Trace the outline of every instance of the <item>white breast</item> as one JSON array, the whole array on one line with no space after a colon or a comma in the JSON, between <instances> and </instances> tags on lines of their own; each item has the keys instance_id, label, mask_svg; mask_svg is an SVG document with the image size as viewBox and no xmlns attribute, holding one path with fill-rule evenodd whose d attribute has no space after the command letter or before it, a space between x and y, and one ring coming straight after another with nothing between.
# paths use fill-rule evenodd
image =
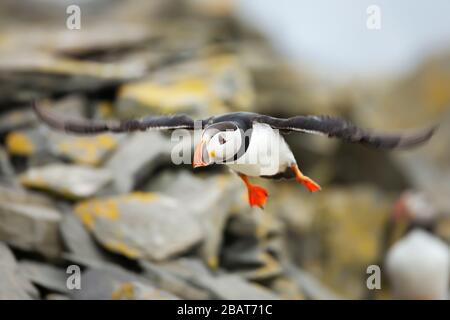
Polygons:
<instances>
[{"instance_id":1,"label":"white breast","mask_svg":"<svg viewBox=\"0 0 450 320\"><path fill-rule=\"evenodd\" d=\"M246 153L237 160L233 162L228 162L227 164L231 169L249 176L271 176L284 171L289 166L296 163L295 159L289 147L278 130L275 130L267 124L259 123L255 123L253 126L253 130L249 145Z\"/></svg>"},{"instance_id":2,"label":"white breast","mask_svg":"<svg viewBox=\"0 0 450 320\"><path fill-rule=\"evenodd\" d=\"M391 284L396 298L405 299L446 299L448 290L449 280L450 258L449 248L446 243L429 233L422 230L413 230L397 243L390 249L386 258L386 266Z\"/></svg>"}]
</instances>

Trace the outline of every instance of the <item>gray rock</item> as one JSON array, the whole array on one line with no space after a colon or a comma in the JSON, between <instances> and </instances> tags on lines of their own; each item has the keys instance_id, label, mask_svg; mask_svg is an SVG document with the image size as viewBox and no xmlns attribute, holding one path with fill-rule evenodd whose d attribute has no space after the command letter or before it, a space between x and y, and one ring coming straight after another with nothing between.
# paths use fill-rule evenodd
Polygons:
<instances>
[{"instance_id":1,"label":"gray rock","mask_svg":"<svg viewBox=\"0 0 450 320\"><path fill-rule=\"evenodd\" d=\"M239 180L232 176L217 176L208 178L202 177L198 177L186 171L182 171L175 174L167 173L163 174L158 180L150 186L151 190L157 190L169 195L183 203L184 209L191 213L201 223L205 236L204 242L200 248L200 254L209 267L214 268L218 267L219 252L221 247L225 224L228 219L231 208L239 199L240 194L239 189L240 184Z\"/></svg>"},{"instance_id":2,"label":"gray rock","mask_svg":"<svg viewBox=\"0 0 450 320\"><path fill-rule=\"evenodd\" d=\"M1 242L0 243L0 265L4 268L15 268L17 264L14 256L10 249L9 250L8 246Z\"/></svg>"},{"instance_id":3,"label":"gray rock","mask_svg":"<svg viewBox=\"0 0 450 320\"><path fill-rule=\"evenodd\" d=\"M5 244L0 242L0 270L1 268L0 277L0 300L8 300L12 299L16 300L26 300L36 298L38 298L39 294L36 288L25 278L19 273L17 264L15 258L10 250Z\"/></svg>"},{"instance_id":4,"label":"gray rock","mask_svg":"<svg viewBox=\"0 0 450 320\"><path fill-rule=\"evenodd\" d=\"M89 105L89 101L82 95L74 94L69 94L60 99L51 102L51 112L57 115L67 117L76 118L80 118L84 117L85 111L86 106ZM39 102L41 107L45 108L47 104L45 100L44 102Z\"/></svg>"},{"instance_id":5,"label":"gray rock","mask_svg":"<svg viewBox=\"0 0 450 320\"><path fill-rule=\"evenodd\" d=\"M110 172L105 169L99 169L78 165L56 164L50 164L44 166L30 169L20 176L20 180L23 185L27 187L36 188L56 193L69 198L80 198L92 196L101 190L106 184L110 182L112 177Z\"/></svg>"},{"instance_id":6,"label":"gray rock","mask_svg":"<svg viewBox=\"0 0 450 320\"><path fill-rule=\"evenodd\" d=\"M302 290L294 280L284 275L282 275L275 278L269 282L270 289L280 296L281 299L292 300L305 300L305 295Z\"/></svg>"},{"instance_id":7,"label":"gray rock","mask_svg":"<svg viewBox=\"0 0 450 320\"><path fill-rule=\"evenodd\" d=\"M78 254L65 252L62 254L62 258L75 264L81 266L93 268L100 268L104 266L105 262L82 256L76 255Z\"/></svg>"},{"instance_id":8,"label":"gray rock","mask_svg":"<svg viewBox=\"0 0 450 320\"><path fill-rule=\"evenodd\" d=\"M167 271L171 272L182 278L187 280L191 280L196 277L202 275L208 276L212 274L204 262L198 258L190 257L182 257L180 258L160 263L160 265L164 267Z\"/></svg>"},{"instance_id":9,"label":"gray rock","mask_svg":"<svg viewBox=\"0 0 450 320\"><path fill-rule=\"evenodd\" d=\"M28 129L25 129L9 132L6 137L5 141L7 150L10 155L17 156L30 157L34 155L38 155L46 152L47 148L47 139L46 137L39 128L32 128Z\"/></svg>"},{"instance_id":10,"label":"gray rock","mask_svg":"<svg viewBox=\"0 0 450 320\"><path fill-rule=\"evenodd\" d=\"M4 149L0 147L0 184L2 184L10 186L14 188L15 189L21 189L21 187L17 179L16 178L14 169L11 164L9 160L8 156Z\"/></svg>"},{"instance_id":11,"label":"gray rock","mask_svg":"<svg viewBox=\"0 0 450 320\"><path fill-rule=\"evenodd\" d=\"M259 242L252 239L247 240L243 239L244 240L239 240L228 246L224 248L222 259L222 263L225 267L233 269L234 268L255 268L262 267L264 264L263 253L264 255L264 250L261 245L259 247Z\"/></svg>"},{"instance_id":12,"label":"gray rock","mask_svg":"<svg viewBox=\"0 0 450 320\"><path fill-rule=\"evenodd\" d=\"M27 109L25 110L15 110L4 113L0 119L0 134L4 134L10 131L21 129L25 127L31 126L37 122L37 120L32 110Z\"/></svg>"},{"instance_id":13,"label":"gray rock","mask_svg":"<svg viewBox=\"0 0 450 320\"><path fill-rule=\"evenodd\" d=\"M249 240L236 241L233 245L231 245L226 247L223 252L221 264L235 274L239 275L249 280L265 280L273 278L281 274L283 270L278 261L269 253L263 245L258 242Z\"/></svg>"},{"instance_id":14,"label":"gray rock","mask_svg":"<svg viewBox=\"0 0 450 320\"><path fill-rule=\"evenodd\" d=\"M183 299L194 300L203 300L211 298L209 292L194 286L184 279L166 269L163 265L158 264L147 261L141 260L140 265L144 270L144 276L148 278L151 282L156 284L160 288L169 292L170 292Z\"/></svg>"},{"instance_id":15,"label":"gray rock","mask_svg":"<svg viewBox=\"0 0 450 320\"><path fill-rule=\"evenodd\" d=\"M252 81L247 69L242 67L237 56L232 54L223 54L219 53L175 64L171 64L158 69L148 77L139 81L126 83L119 92L117 106L120 113L125 116L131 116L142 115L146 113L158 114L163 113L187 113L198 116L203 116L209 114L215 114L228 111L230 107L242 111L247 111L253 106L254 96Z\"/></svg>"},{"instance_id":16,"label":"gray rock","mask_svg":"<svg viewBox=\"0 0 450 320\"><path fill-rule=\"evenodd\" d=\"M324 285L315 277L309 273L296 267L296 266L287 264L285 268L287 275L301 288L304 293L309 299L318 300L341 300L342 298Z\"/></svg>"},{"instance_id":17,"label":"gray rock","mask_svg":"<svg viewBox=\"0 0 450 320\"><path fill-rule=\"evenodd\" d=\"M114 188L121 193L130 192L133 188L141 179L145 177L159 164L165 162L169 162L170 156L170 140L157 132L151 132L147 133L136 133L127 138L122 140L118 149L107 162L106 166L113 174Z\"/></svg>"},{"instance_id":18,"label":"gray rock","mask_svg":"<svg viewBox=\"0 0 450 320\"><path fill-rule=\"evenodd\" d=\"M39 194L32 191L26 191L22 189L18 190L7 187L3 185L0 185L0 202L9 203L31 204L39 206L45 206L50 207L55 204L49 198Z\"/></svg>"},{"instance_id":19,"label":"gray rock","mask_svg":"<svg viewBox=\"0 0 450 320\"><path fill-rule=\"evenodd\" d=\"M65 245L69 251L69 253L65 253L64 257L70 261L79 262L83 265L92 266L100 266L102 263L110 261L108 257L95 242L91 234L85 229L80 221L70 209L63 217L60 227L61 234Z\"/></svg>"},{"instance_id":20,"label":"gray rock","mask_svg":"<svg viewBox=\"0 0 450 320\"><path fill-rule=\"evenodd\" d=\"M271 300L280 299L277 295L262 286L249 282L238 276L232 275L220 275L213 277L197 277L192 281L200 287L210 291L213 296L218 299L236 300L240 299L251 300Z\"/></svg>"},{"instance_id":21,"label":"gray rock","mask_svg":"<svg viewBox=\"0 0 450 320\"><path fill-rule=\"evenodd\" d=\"M45 299L48 300L71 300L69 296L61 294L49 293L51 294L46 295Z\"/></svg>"},{"instance_id":22,"label":"gray rock","mask_svg":"<svg viewBox=\"0 0 450 320\"><path fill-rule=\"evenodd\" d=\"M179 298L165 291L156 288L152 286L137 282L127 282L123 283L117 288L113 291L112 296L112 300L178 300Z\"/></svg>"},{"instance_id":23,"label":"gray rock","mask_svg":"<svg viewBox=\"0 0 450 320\"><path fill-rule=\"evenodd\" d=\"M26 54L10 53L2 53L0 63L0 91L6 95L0 100L4 103L10 102L27 103L33 99L39 99L54 93L69 93L83 91L90 91L103 88L109 86L114 83L125 81L140 76L140 70L136 73L133 69L126 65L79 60L66 57L58 57L57 55L46 52L30 51ZM65 81L60 81L62 76Z\"/></svg>"},{"instance_id":24,"label":"gray rock","mask_svg":"<svg viewBox=\"0 0 450 320\"><path fill-rule=\"evenodd\" d=\"M75 209L76 214L102 245L109 250L126 256L131 259L143 259L162 260L187 251L202 240L203 233L199 222L183 209L181 205L174 199L154 193L135 192L129 194L106 198L89 200L79 203Z\"/></svg>"},{"instance_id":25,"label":"gray rock","mask_svg":"<svg viewBox=\"0 0 450 320\"><path fill-rule=\"evenodd\" d=\"M114 294L116 290L120 290L124 283L141 283L144 285L152 286L150 282L144 278L136 274L113 265L106 265L99 268L91 268L82 273L81 280L81 289L77 290L71 290L70 294L71 298L78 300L110 300L119 294Z\"/></svg>"},{"instance_id":26,"label":"gray rock","mask_svg":"<svg viewBox=\"0 0 450 320\"><path fill-rule=\"evenodd\" d=\"M246 208L242 208L237 213L233 215L227 227L227 231L231 234L237 237L262 240L268 237L276 236L282 234L283 226L278 219L268 212L261 212L261 210L255 208L249 209L246 203Z\"/></svg>"},{"instance_id":27,"label":"gray rock","mask_svg":"<svg viewBox=\"0 0 450 320\"><path fill-rule=\"evenodd\" d=\"M225 274L220 270L213 275L202 262L197 259L180 258L166 263L160 264L166 271L194 286L195 288L200 289L209 293L210 298L217 299L277 299L278 297L267 289L259 285L250 282L237 275L233 275ZM142 264L146 270L151 272L151 265L149 269L149 264Z\"/></svg>"},{"instance_id":28,"label":"gray rock","mask_svg":"<svg viewBox=\"0 0 450 320\"><path fill-rule=\"evenodd\" d=\"M96 166L102 164L105 159L117 148L119 141L123 136L111 134L102 134L94 136L82 136L68 135L64 133L56 131L49 131L48 133L49 141L48 142L50 151L55 155L65 159L68 159L77 164L83 165Z\"/></svg>"},{"instance_id":29,"label":"gray rock","mask_svg":"<svg viewBox=\"0 0 450 320\"><path fill-rule=\"evenodd\" d=\"M61 244L59 232L59 224L61 220L61 214L53 208L47 205L38 197L31 196L18 192L9 192L0 196L0 240L4 241L23 250L36 251L50 257L58 256L61 251Z\"/></svg>"},{"instance_id":30,"label":"gray rock","mask_svg":"<svg viewBox=\"0 0 450 320\"><path fill-rule=\"evenodd\" d=\"M65 293L70 292L66 285L67 278L68 276L63 269L61 269L49 264L31 261L24 260L19 262L19 272L21 276L36 284L45 288L49 290L61 293Z\"/></svg>"}]
</instances>

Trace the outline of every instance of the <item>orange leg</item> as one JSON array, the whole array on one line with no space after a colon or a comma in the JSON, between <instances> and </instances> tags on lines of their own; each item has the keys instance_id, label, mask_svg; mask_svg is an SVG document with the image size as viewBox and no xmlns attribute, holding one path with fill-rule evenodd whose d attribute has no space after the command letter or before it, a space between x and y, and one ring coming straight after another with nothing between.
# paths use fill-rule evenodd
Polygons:
<instances>
[{"instance_id":1,"label":"orange leg","mask_svg":"<svg viewBox=\"0 0 450 320\"><path fill-rule=\"evenodd\" d=\"M296 164L295 164L291 166L291 168L296 176L296 180L304 185L309 191L313 192L321 190L321 189L320 185L315 182L310 178L304 175L303 174L300 170Z\"/></svg>"},{"instance_id":2,"label":"orange leg","mask_svg":"<svg viewBox=\"0 0 450 320\"><path fill-rule=\"evenodd\" d=\"M248 191L248 195L249 201L250 206L255 206L255 205L261 208L263 208L268 196L268 192L263 188L259 186L251 184L249 180L248 176L247 176L243 174L239 174L239 177L242 179L246 186Z\"/></svg>"}]
</instances>

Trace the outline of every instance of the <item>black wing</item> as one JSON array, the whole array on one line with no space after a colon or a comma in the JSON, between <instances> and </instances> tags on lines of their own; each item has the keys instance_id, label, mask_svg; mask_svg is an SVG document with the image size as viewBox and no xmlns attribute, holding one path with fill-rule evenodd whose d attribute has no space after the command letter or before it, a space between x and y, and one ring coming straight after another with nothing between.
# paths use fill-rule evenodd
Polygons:
<instances>
[{"instance_id":1,"label":"black wing","mask_svg":"<svg viewBox=\"0 0 450 320\"><path fill-rule=\"evenodd\" d=\"M406 148L415 146L427 141L431 138L437 128L437 126L423 130L410 134L379 134L359 128L350 122L342 119L328 116L298 116L285 119L277 118L263 115L259 115L254 121L268 124L273 128L281 130L295 131L322 135L339 138L347 142L359 143L378 148L388 149L399 148Z\"/></svg>"},{"instance_id":2,"label":"black wing","mask_svg":"<svg viewBox=\"0 0 450 320\"><path fill-rule=\"evenodd\" d=\"M139 119L134 119L119 121L103 121L83 119L60 119L54 115L45 111L37 105L35 101L32 102L32 107L38 118L51 127L55 129L78 134L95 134L105 132L113 132L118 133L125 132L153 130L162 130L185 129L194 130L194 120L185 115L161 116L150 116Z\"/></svg>"}]
</instances>

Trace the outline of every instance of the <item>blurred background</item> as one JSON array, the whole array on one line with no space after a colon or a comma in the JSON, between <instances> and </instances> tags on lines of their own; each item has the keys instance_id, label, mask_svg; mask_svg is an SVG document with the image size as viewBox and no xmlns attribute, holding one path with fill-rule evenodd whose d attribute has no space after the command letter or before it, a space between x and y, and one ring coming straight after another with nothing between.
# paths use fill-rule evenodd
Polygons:
<instances>
[{"instance_id":1,"label":"blurred background","mask_svg":"<svg viewBox=\"0 0 450 320\"><path fill-rule=\"evenodd\" d=\"M99 0L59 1L3 0L0 4L0 260L0 299L447 299L449 290L450 192L450 25L448 1L339 1L173 0L131 1ZM87 137L56 133L37 121L29 106L33 98L63 117L112 119L136 117L151 114L186 113L196 118L238 110L258 112L281 117L309 114L327 114L346 118L363 127L392 132L441 124L438 131L428 144L413 150L384 152L325 138L299 134L286 136L303 172L322 185L322 192L311 194L294 181L253 180L271 193L264 210L248 207L245 186L223 166L195 170L189 165L173 165L170 155L174 144L169 134L155 132ZM66 283L69 264L81 267L81 290L71 290Z\"/></svg>"}]
</instances>

